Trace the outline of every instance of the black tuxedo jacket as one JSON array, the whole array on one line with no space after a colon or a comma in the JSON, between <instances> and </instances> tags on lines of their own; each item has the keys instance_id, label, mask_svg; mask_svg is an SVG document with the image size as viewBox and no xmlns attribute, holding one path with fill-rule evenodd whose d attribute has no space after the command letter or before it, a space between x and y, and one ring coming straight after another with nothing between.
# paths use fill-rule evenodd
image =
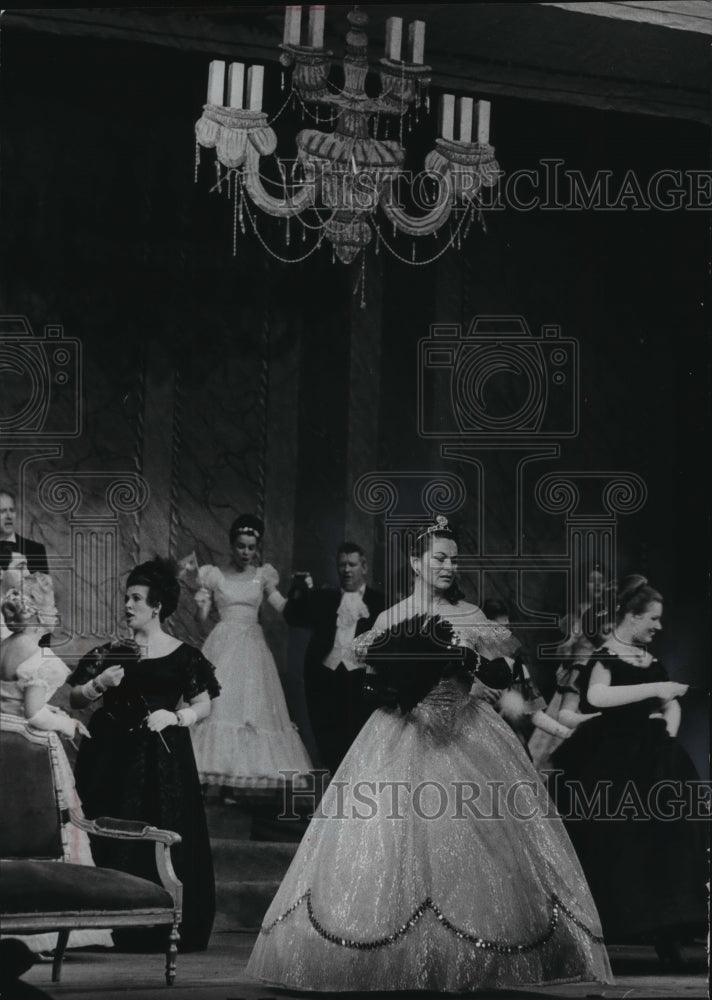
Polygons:
<instances>
[{"instance_id":1,"label":"black tuxedo jacket","mask_svg":"<svg viewBox=\"0 0 712 1000\"><path fill-rule=\"evenodd\" d=\"M290 626L311 629L312 635L305 656L305 673L321 665L334 646L337 623L337 614L342 595L342 591L335 588L325 588L317 590L303 590L296 596L289 598L283 612L285 619ZM363 601L369 611L369 618L359 619L356 626L356 635L361 634L372 627L377 617L385 608L385 596L380 592L367 586L363 596Z\"/></svg>"},{"instance_id":2,"label":"black tuxedo jacket","mask_svg":"<svg viewBox=\"0 0 712 1000\"><path fill-rule=\"evenodd\" d=\"M45 546L28 538L16 534L16 541L10 543L13 552L19 552L25 555L29 571L36 572L49 573L46 550Z\"/></svg>"}]
</instances>

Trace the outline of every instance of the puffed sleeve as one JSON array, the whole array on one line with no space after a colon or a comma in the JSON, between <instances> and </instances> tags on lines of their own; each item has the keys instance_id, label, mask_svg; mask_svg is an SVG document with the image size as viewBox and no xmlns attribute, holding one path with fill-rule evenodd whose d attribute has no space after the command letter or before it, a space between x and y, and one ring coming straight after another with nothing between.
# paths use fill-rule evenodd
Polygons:
<instances>
[{"instance_id":1,"label":"puffed sleeve","mask_svg":"<svg viewBox=\"0 0 712 1000\"><path fill-rule=\"evenodd\" d=\"M40 653L21 664L17 671L17 679L18 685L22 690L31 686L41 687L47 691L49 696L66 682L70 670L60 658L53 654L47 655Z\"/></svg>"},{"instance_id":2,"label":"puffed sleeve","mask_svg":"<svg viewBox=\"0 0 712 1000\"><path fill-rule=\"evenodd\" d=\"M200 651L191 646L186 646L188 653L186 657L184 684L182 694L185 701L189 701L204 692L208 693L211 699L218 697L222 689L215 675L215 668Z\"/></svg>"},{"instance_id":3,"label":"puffed sleeve","mask_svg":"<svg viewBox=\"0 0 712 1000\"><path fill-rule=\"evenodd\" d=\"M222 574L219 568L213 565L207 564L200 567L198 571L198 580L201 586L213 592L219 586L222 579Z\"/></svg>"}]
</instances>

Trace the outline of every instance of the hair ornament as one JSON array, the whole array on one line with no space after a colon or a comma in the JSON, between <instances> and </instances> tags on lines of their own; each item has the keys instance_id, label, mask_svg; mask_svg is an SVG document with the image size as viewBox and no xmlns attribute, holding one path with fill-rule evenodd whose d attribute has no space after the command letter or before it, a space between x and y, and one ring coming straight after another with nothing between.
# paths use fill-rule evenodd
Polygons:
<instances>
[{"instance_id":1,"label":"hair ornament","mask_svg":"<svg viewBox=\"0 0 712 1000\"><path fill-rule=\"evenodd\" d=\"M235 536L242 534L252 536L258 541L261 537L261 533L255 528L251 526L238 526L234 531Z\"/></svg>"},{"instance_id":2,"label":"hair ornament","mask_svg":"<svg viewBox=\"0 0 712 1000\"><path fill-rule=\"evenodd\" d=\"M434 523L430 525L418 534L415 539L416 542L431 534L444 531L450 531L448 520L444 515L437 515Z\"/></svg>"},{"instance_id":3,"label":"hair ornament","mask_svg":"<svg viewBox=\"0 0 712 1000\"><path fill-rule=\"evenodd\" d=\"M14 588L7 591L3 596L2 603L5 615L9 619L14 622L24 619L28 619L35 615L39 614L39 610L38 606L27 598L23 592Z\"/></svg>"}]
</instances>

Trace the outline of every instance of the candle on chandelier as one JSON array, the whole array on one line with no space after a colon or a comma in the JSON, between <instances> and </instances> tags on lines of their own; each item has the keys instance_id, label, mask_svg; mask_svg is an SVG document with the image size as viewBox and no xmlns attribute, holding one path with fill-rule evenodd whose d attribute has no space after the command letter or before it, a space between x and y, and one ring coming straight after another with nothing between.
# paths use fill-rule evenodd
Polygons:
<instances>
[{"instance_id":1,"label":"candle on chandelier","mask_svg":"<svg viewBox=\"0 0 712 1000\"><path fill-rule=\"evenodd\" d=\"M243 105L244 88L245 68L244 64L235 62L230 64L228 72L228 107L242 109Z\"/></svg>"},{"instance_id":2,"label":"candle on chandelier","mask_svg":"<svg viewBox=\"0 0 712 1000\"><path fill-rule=\"evenodd\" d=\"M264 67L258 65L249 67L247 74L248 109L251 111L261 111L262 107L264 72Z\"/></svg>"},{"instance_id":3,"label":"candle on chandelier","mask_svg":"<svg viewBox=\"0 0 712 1000\"><path fill-rule=\"evenodd\" d=\"M416 64L424 64L425 21L417 20L412 22L409 27L409 36L411 63Z\"/></svg>"},{"instance_id":4,"label":"candle on chandelier","mask_svg":"<svg viewBox=\"0 0 712 1000\"><path fill-rule=\"evenodd\" d=\"M212 60L209 65L209 71L207 101L208 104L222 106L224 99L225 71L225 62L220 60Z\"/></svg>"},{"instance_id":5,"label":"candle on chandelier","mask_svg":"<svg viewBox=\"0 0 712 1000\"><path fill-rule=\"evenodd\" d=\"M477 103L477 142L481 145L489 145L490 116L490 101L480 100Z\"/></svg>"},{"instance_id":6,"label":"candle on chandelier","mask_svg":"<svg viewBox=\"0 0 712 1000\"><path fill-rule=\"evenodd\" d=\"M301 20L302 10L301 6L285 6L285 16L283 42L286 44L299 45L301 34Z\"/></svg>"},{"instance_id":7,"label":"candle on chandelier","mask_svg":"<svg viewBox=\"0 0 712 1000\"><path fill-rule=\"evenodd\" d=\"M455 96L451 94L443 94L440 101L439 120L439 129L440 135L443 139L450 140L454 140L455 104Z\"/></svg>"},{"instance_id":8,"label":"candle on chandelier","mask_svg":"<svg viewBox=\"0 0 712 1000\"><path fill-rule=\"evenodd\" d=\"M472 143L473 117L474 100L470 97L463 97L459 99L459 142Z\"/></svg>"},{"instance_id":9,"label":"candle on chandelier","mask_svg":"<svg viewBox=\"0 0 712 1000\"><path fill-rule=\"evenodd\" d=\"M308 40L308 46L315 48L324 48L325 7L322 4L322 6L310 6L309 11Z\"/></svg>"},{"instance_id":10,"label":"candle on chandelier","mask_svg":"<svg viewBox=\"0 0 712 1000\"><path fill-rule=\"evenodd\" d=\"M401 60L402 30L403 18L393 16L387 19L386 24L386 55L389 60L397 62Z\"/></svg>"}]
</instances>

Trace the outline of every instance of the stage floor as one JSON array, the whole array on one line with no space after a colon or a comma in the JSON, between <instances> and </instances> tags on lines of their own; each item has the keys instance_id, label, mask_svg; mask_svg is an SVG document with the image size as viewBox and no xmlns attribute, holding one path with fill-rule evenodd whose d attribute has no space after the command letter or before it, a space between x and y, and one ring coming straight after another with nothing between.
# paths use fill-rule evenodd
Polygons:
<instances>
[{"instance_id":1,"label":"stage floor","mask_svg":"<svg viewBox=\"0 0 712 1000\"><path fill-rule=\"evenodd\" d=\"M176 982L171 990L164 985L162 956L101 951L70 951L65 958L61 984L51 985L51 965L37 964L25 974L22 981L36 985L57 1000L215 1000L265 1000L300 995L259 985L247 979L244 971L256 935L248 933L214 933L207 953L179 955ZM708 998L706 955L702 946L696 945L685 949L685 954L692 962L693 974L661 974L652 948L616 946L610 949L611 963L616 979L615 986L580 984L476 994L478 998L492 997L501 1000L506 997L615 998L622 1000L645 1000L649 998ZM376 994L366 994L371 1000L375 1000Z\"/></svg>"}]
</instances>

